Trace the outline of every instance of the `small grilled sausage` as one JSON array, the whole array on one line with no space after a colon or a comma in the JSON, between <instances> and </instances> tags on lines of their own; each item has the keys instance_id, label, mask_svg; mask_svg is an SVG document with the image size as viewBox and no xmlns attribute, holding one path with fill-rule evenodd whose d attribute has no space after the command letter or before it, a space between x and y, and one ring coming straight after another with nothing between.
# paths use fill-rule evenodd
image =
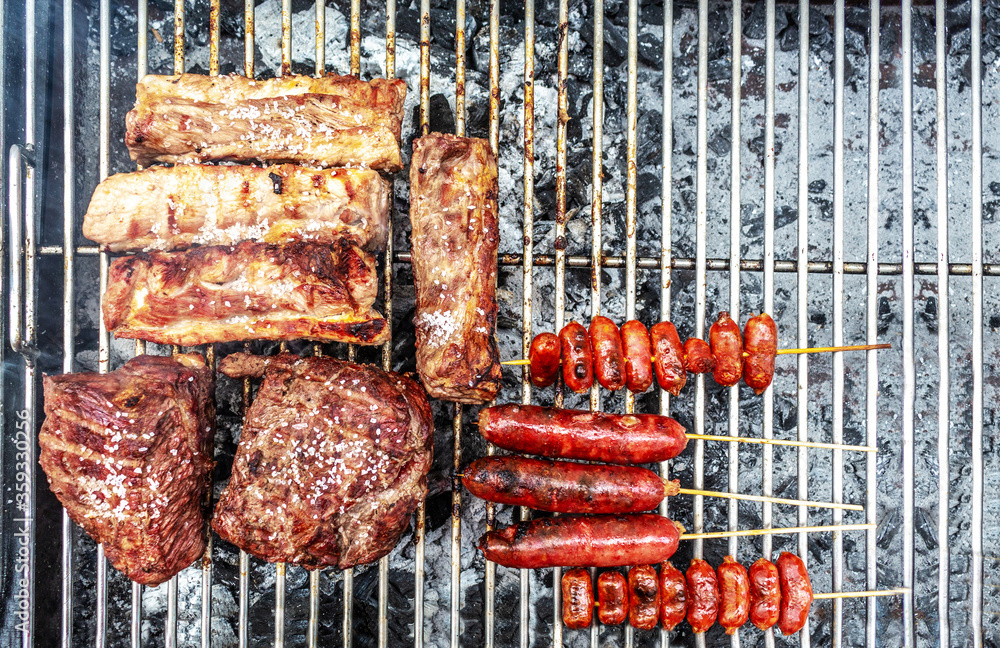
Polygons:
<instances>
[{"instance_id":1,"label":"small grilled sausage","mask_svg":"<svg viewBox=\"0 0 1000 648\"><path fill-rule=\"evenodd\" d=\"M799 631L805 626L813 599L813 592L809 576L804 563L798 556L784 551L779 557L777 563L781 593L780 617L777 625L784 635L790 635Z\"/></svg>"},{"instance_id":2,"label":"small grilled sausage","mask_svg":"<svg viewBox=\"0 0 1000 648\"><path fill-rule=\"evenodd\" d=\"M650 565L635 566L628 571L629 594L629 621L633 628L644 630L651 630L656 626L659 615L659 597L658 576L655 568Z\"/></svg>"},{"instance_id":3,"label":"small grilled sausage","mask_svg":"<svg viewBox=\"0 0 1000 648\"><path fill-rule=\"evenodd\" d=\"M571 629L580 629L589 627L592 621L594 602L593 586L589 571L583 568L574 568L565 572L562 578L562 614L564 627Z\"/></svg>"},{"instance_id":4,"label":"small grilled sausage","mask_svg":"<svg viewBox=\"0 0 1000 648\"><path fill-rule=\"evenodd\" d=\"M685 617L687 608L686 581L683 573L667 561L661 565L659 582L660 588L660 622L665 630L669 631L674 629Z\"/></svg>"},{"instance_id":5,"label":"small grilled sausage","mask_svg":"<svg viewBox=\"0 0 1000 648\"><path fill-rule=\"evenodd\" d=\"M779 575L777 567L767 559L762 558L753 563L749 571L750 591L750 612L749 619L759 629L766 630L772 627L778 620L780 611L781 593L779 583Z\"/></svg>"},{"instance_id":6,"label":"small grilled sausage","mask_svg":"<svg viewBox=\"0 0 1000 648\"><path fill-rule=\"evenodd\" d=\"M718 582L715 572L707 562L701 559L693 559L686 573L688 604L687 620L695 633L704 633L715 623L718 614L719 598Z\"/></svg>"},{"instance_id":7,"label":"small grilled sausage","mask_svg":"<svg viewBox=\"0 0 1000 648\"><path fill-rule=\"evenodd\" d=\"M731 556L725 556L723 564L718 567L717 573L720 595L718 622L725 630L727 634L733 634L746 623L749 617L750 600L749 595L749 578L747 570Z\"/></svg>"},{"instance_id":8,"label":"small grilled sausage","mask_svg":"<svg viewBox=\"0 0 1000 648\"><path fill-rule=\"evenodd\" d=\"M734 386L740 381L743 373L743 346L741 333L738 325L730 316L728 312L722 310L710 330L709 341L712 354L716 361L716 366L713 372L713 377L718 384L725 387Z\"/></svg>"},{"instance_id":9,"label":"small grilled sausage","mask_svg":"<svg viewBox=\"0 0 1000 648\"><path fill-rule=\"evenodd\" d=\"M713 372L716 367L716 361L707 342L698 338L689 338L684 345L684 355L685 369L691 373L708 373Z\"/></svg>"},{"instance_id":10,"label":"small grilled sausage","mask_svg":"<svg viewBox=\"0 0 1000 648\"><path fill-rule=\"evenodd\" d=\"M656 324L651 328L650 333L654 356L654 363L657 380L661 388L674 396L678 396L686 383L687 377L684 347L681 343L675 327L671 322L661 322Z\"/></svg>"},{"instance_id":11,"label":"small grilled sausage","mask_svg":"<svg viewBox=\"0 0 1000 648\"><path fill-rule=\"evenodd\" d=\"M626 379L625 370L625 359L621 335L618 328L612 320L603 316L597 316L592 319L589 331L594 363L594 374L599 384L609 390L614 391L619 390L625 386Z\"/></svg>"},{"instance_id":12,"label":"small grilled sausage","mask_svg":"<svg viewBox=\"0 0 1000 648\"><path fill-rule=\"evenodd\" d=\"M598 599L598 620L605 625L617 625L622 623L628 618L629 610L629 605L626 579L622 574L616 571L607 571L600 574L597 581Z\"/></svg>"},{"instance_id":13,"label":"small grilled sausage","mask_svg":"<svg viewBox=\"0 0 1000 648\"><path fill-rule=\"evenodd\" d=\"M651 470L636 466L597 465L565 461L552 461L513 455L485 457L475 460L466 469L461 482L473 494L485 500L505 504L523 506L542 511L587 514L636 513L655 509L666 496L676 495L679 489L678 482L666 482Z\"/></svg>"},{"instance_id":14,"label":"small grilled sausage","mask_svg":"<svg viewBox=\"0 0 1000 648\"><path fill-rule=\"evenodd\" d=\"M746 356L744 360L743 378L746 384L750 387L759 395L771 384L775 369L775 360L777 353L777 331L775 323L768 314L763 313L755 317L750 318L745 326L743 339Z\"/></svg>"},{"instance_id":15,"label":"small grilled sausage","mask_svg":"<svg viewBox=\"0 0 1000 648\"><path fill-rule=\"evenodd\" d=\"M529 350L530 370L530 380L535 387L544 388L555 383L561 370L561 343L557 335L546 332L538 335L533 339Z\"/></svg>"},{"instance_id":16,"label":"small grilled sausage","mask_svg":"<svg viewBox=\"0 0 1000 648\"><path fill-rule=\"evenodd\" d=\"M679 529L671 520L657 514L633 514L623 515L568 516L536 519L515 524L501 530L491 531L482 536L478 545L488 559L506 567L532 569L549 567L586 565L597 567L616 567L649 563L668 558L676 552L679 539Z\"/></svg>"},{"instance_id":17,"label":"small grilled sausage","mask_svg":"<svg viewBox=\"0 0 1000 648\"><path fill-rule=\"evenodd\" d=\"M636 464L660 462L677 456L686 447L687 439L684 427L667 416L644 414L624 415L527 405L507 404L482 410L479 417L479 433L487 440L505 449L528 454L620 464Z\"/></svg>"},{"instance_id":18,"label":"small grilled sausage","mask_svg":"<svg viewBox=\"0 0 1000 648\"><path fill-rule=\"evenodd\" d=\"M586 329L577 322L570 322L560 331L559 336L561 342L563 379L566 387L577 393L583 393L589 390L593 383L593 358L590 340Z\"/></svg>"},{"instance_id":19,"label":"small grilled sausage","mask_svg":"<svg viewBox=\"0 0 1000 648\"><path fill-rule=\"evenodd\" d=\"M631 320L622 325L620 332L625 356L626 386L632 393L645 393L653 383L652 354L652 347L649 333L644 325L637 320Z\"/></svg>"}]
</instances>

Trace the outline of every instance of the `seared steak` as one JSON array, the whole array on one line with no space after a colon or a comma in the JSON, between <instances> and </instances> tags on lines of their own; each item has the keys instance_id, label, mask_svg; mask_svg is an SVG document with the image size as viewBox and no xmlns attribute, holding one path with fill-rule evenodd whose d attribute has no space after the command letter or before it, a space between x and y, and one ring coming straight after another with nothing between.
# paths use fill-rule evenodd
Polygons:
<instances>
[{"instance_id":1,"label":"seared steak","mask_svg":"<svg viewBox=\"0 0 1000 648\"><path fill-rule=\"evenodd\" d=\"M39 433L40 463L48 477L50 488L76 523L101 545L114 567L139 584L155 585L166 581L202 555L206 545L206 498L214 462L212 455L215 420L214 399L214 374L197 353L171 357L139 356L127 362L121 369L106 374L82 373L48 376L43 379L46 418Z\"/></svg>"},{"instance_id":2,"label":"seared steak","mask_svg":"<svg viewBox=\"0 0 1000 648\"><path fill-rule=\"evenodd\" d=\"M464 403L482 403L495 398L502 377L495 337L497 261L499 239L497 203L497 165L487 141L434 133L415 140L410 170L410 208L413 274L416 292L416 353L417 369L422 383L432 397Z\"/></svg>"},{"instance_id":3,"label":"seared steak","mask_svg":"<svg viewBox=\"0 0 1000 648\"><path fill-rule=\"evenodd\" d=\"M388 323L372 308L378 288L376 261L367 253L345 239L330 246L301 242L286 245L244 242L232 247L211 245L182 252L141 253L117 259L112 263L102 305L105 326L117 337L141 339L163 344L190 345L254 339L289 340L302 338L363 344L381 344L389 335Z\"/></svg>"},{"instance_id":4,"label":"seared steak","mask_svg":"<svg viewBox=\"0 0 1000 648\"><path fill-rule=\"evenodd\" d=\"M392 551L419 502L427 495L426 477L432 460L433 420L425 394L415 381L400 375L324 357L303 358L286 354L270 357L235 354L222 359L219 370L230 377L264 376L263 383L246 416L230 480L220 499L211 525L222 538L255 556L273 562L286 562L312 569L333 566L344 568L374 561Z\"/></svg>"},{"instance_id":5,"label":"seared steak","mask_svg":"<svg viewBox=\"0 0 1000 648\"><path fill-rule=\"evenodd\" d=\"M137 85L137 102L126 118L126 142L133 160L145 166L155 162L184 163L226 159L298 162L318 166L358 166L390 171L401 169L399 142L406 85L402 80L375 79L365 82L353 77L328 76L316 77L290 75L266 80L248 79L242 76L209 76L185 74L177 76L146 75Z\"/></svg>"},{"instance_id":6,"label":"seared steak","mask_svg":"<svg viewBox=\"0 0 1000 648\"><path fill-rule=\"evenodd\" d=\"M260 240L273 243L305 240L328 244L338 238L347 238L370 250L381 250L387 241L389 184L376 171L363 169L310 169L289 164L268 167L188 165L150 167L142 171L112 175L97 186L82 224L84 235L110 251L169 250L199 245L228 245L244 240Z\"/></svg>"}]
</instances>

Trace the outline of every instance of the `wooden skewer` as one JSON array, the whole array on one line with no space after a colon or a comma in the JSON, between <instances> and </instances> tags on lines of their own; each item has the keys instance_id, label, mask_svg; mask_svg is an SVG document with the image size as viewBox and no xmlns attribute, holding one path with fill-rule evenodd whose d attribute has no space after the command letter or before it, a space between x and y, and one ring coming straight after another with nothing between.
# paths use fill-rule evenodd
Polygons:
<instances>
[{"instance_id":1,"label":"wooden skewer","mask_svg":"<svg viewBox=\"0 0 1000 648\"><path fill-rule=\"evenodd\" d=\"M877 453L877 448L872 446L862 446L817 442L777 439L768 439L753 437L742 437L718 435L710 435L687 433L687 439L715 441L734 443L745 443L823 449Z\"/></svg>"},{"instance_id":2,"label":"wooden skewer","mask_svg":"<svg viewBox=\"0 0 1000 648\"><path fill-rule=\"evenodd\" d=\"M677 493L688 495L697 495L747 501L764 502L787 505L860 511L864 510L863 505L835 503L805 500L788 499L764 496L693 489L680 488Z\"/></svg>"},{"instance_id":3,"label":"wooden skewer","mask_svg":"<svg viewBox=\"0 0 1000 648\"><path fill-rule=\"evenodd\" d=\"M729 531L694 533L683 533L679 536L681 540L705 539L712 539L736 537L804 533L813 533L837 531L863 531L875 528L876 524L843 524L839 525L809 526Z\"/></svg>"},{"instance_id":4,"label":"wooden skewer","mask_svg":"<svg viewBox=\"0 0 1000 648\"><path fill-rule=\"evenodd\" d=\"M813 600L823 600L860 597L871 597L894 596L909 593L909 588L894 588L896 589L846 592L813 593Z\"/></svg>"},{"instance_id":5,"label":"wooden skewer","mask_svg":"<svg viewBox=\"0 0 1000 648\"><path fill-rule=\"evenodd\" d=\"M777 350L777 355L818 353L852 351L863 351L885 349L890 349L892 344L879 343L881 344L840 346L828 347L794 348ZM501 361L501 365L514 366L526 366L530 365L530 359L522 359L518 360ZM750 355L744 352L744 358Z\"/></svg>"}]
</instances>

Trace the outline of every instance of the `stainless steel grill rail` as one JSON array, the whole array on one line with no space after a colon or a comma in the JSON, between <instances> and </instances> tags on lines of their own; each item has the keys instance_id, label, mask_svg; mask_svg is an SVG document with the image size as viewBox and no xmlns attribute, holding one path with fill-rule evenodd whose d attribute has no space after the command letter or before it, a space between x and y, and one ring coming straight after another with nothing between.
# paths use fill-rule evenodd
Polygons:
<instances>
[{"instance_id":1,"label":"stainless steel grill rail","mask_svg":"<svg viewBox=\"0 0 1000 648\"><path fill-rule=\"evenodd\" d=\"M675 36L675 20L685 9L663 5L659 253L639 250L639 0L627 0L625 114L605 115L605 0L572 5L591 12L592 25L572 23L569 0L557 0L553 253L536 253L535 218L538 212L535 183L546 168L536 152L536 0L524 0L521 114L509 107L501 113L501 71L514 65L500 57L501 0L489 0L488 136L493 150L504 160L521 156L521 197L504 202L504 219L521 220L524 241L506 245L499 264L508 286L520 286L521 302L517 330L502 332L525 355L540 322L560 329L568 316L601 313L608 291L624 288L624 306L611 317L631 319L639 312L638 287L659 284L657 311L663 320L678 312L675 301L684 298L693 335L704 337L709 306L721 307L724 292L716 272L728 272L728 311L744 320L747 312L774 312L777 290L794 292L796 346L817 342L809 316L816 285L829 286L833 345L845 343L849 290L864 287L864 330L868 343L882 341L879 292L900 290L898 340L887 361L867 352L863 371L835 353L829 364L800 355L794 372L782 373L755 408L732 387L716 405L701 374L691 384L694 396L675 403L659 393L658 411L687 417L694 432L706 433L709 411L722 411L729 435L776 436L776 390L782 390L783 417L796 419L793 433L783 420L783 430L800 439L842 442L850 418L867 445L880 447L864 461L836 450L794 453L798 499L816 499L818 489L836 503L845 500L845 478L864 485L865 522L880 525L853 539L834 533L828 545L811 544L811 535L796 535L797 554L830 573L814 576L819 590L868 590L903 586L910 592L899 599L849 606L841 599L815 605L826 629L818 638L835 646L861 643L873 647L898 635L906 646L935 641L980 646L999 638L986 598L984 541L996 537L996 508L983 499L997 466L992 447L984 455L984 428L996 425L996 382L984 382L983 358L996 358L997 342L984 338L984 298L988 309L999 303L984 291L983 278L1000 276L1000 259L983 244L998 243L998 229L984 216L984 67L971 64L967 106L965 94L947 99L956 56L949 52L948 4L935 1L933 12L903 0L899 8L868 2L866 127L864 137L845 136L845 1L810 7L808 0L780 7L798 20L797 97L792 116L798 145L794 154L776 152L778 38L776 0L764 0L763 52L745 40L743 30L745 7L699 1L695 31ZM128 624L109 624L112 574L100 546L94 565L73 554L78 532L64 511L56 523L38 508L36 446L17 435L40 425L40 358L58 356L57 370L78 370L78 293L104 292L109 256L81 240L78 184L70 177L81 152L96 160L96 180L106 178L121 125L112 118L112 8L136 16L136 74L148 72L149 0L119 7L97 0L94 6L62 0L60 29L49 36L60 44L62 152L39 148L40 92L37 41L51 17L46 5L24 0L23 12L5 6L0 29L24 40L5 39L1 76L20 92L5 92L1 142L13 142L4 172L6 218L3 242L10 256L2 286L10 308L4 324L11 349L0 349L4 363L2 645L146 645L149 619L162 617L162 640L168 647L183 645L178 634L178 619L198 619L202 647L213 645L213 587L217 584L211 543L200 569L200 611L182 610L177 576L168 583L164 612L143 610L144 587L132 583ZM559 569L553 571L551 584L528 569L514 575L478 559L463 567L462 542L484 527L466 515L456 475L471 458L463 455L462 433L476 418L459 405L451 410L451 531L435 550L450 552L450 575L426 573L427 505L414 516L412 626L413 645L460 645L466 608L482 603L482 642L487 646L588 643L588 637L563 632L560 616ZM811 14L832 20L832 225L829 257L811 258L810 78L819 64L811 58ZM592 29L590 253L567 253L570 42ZM308 607L289 607L285 564L274 565L273 637L275 647L289 643L287 627L304 619L306 644L311 647L331 642L320 637L321 620L339 616L342 646L362 643L356 636L354 572L308 574ZM723 120L713 109L725 82L710 81L710 17L713 9L731 17L728 213L710 194L709 126ZM774 483L778 461L793 462L792 452L776 453L769 444L756 451L729 444L721 475L707 475L706 441L695 441L690 465L675 472L702 489L708 476L733 492L757 489L767 496L792 485ZM915 197L919 192L914 142L932 123L936 210L934 262L915 238ZM605 124L625 119L624 242L603 239L610 190L605 181ZM98 48L98 121L95 142L77 120L81 54L75 28L95 24ZM771 504L741 510L735 501L713 509L698 495L691 505L691 531L724 521L730 531L754 522L770 528L776 516ZM933 110L914 101L914 14L934 23ZM419 0L419 134L431 130L432 0ZM881 61L885 28L899 26L901 115L880 114ZM918 498L917 443L933 443L938 544L933 550L917 544L929 517ZM40 198L48 189L38 178L43 160L60 159L62 243L41 230ZM466 0L455 0L455 133L466 134ZM60 338L38 331L40 288L50 289L54 275L40 275L39 264L62 257ZM251 645L251 598L266 595L251 581L252 560L239 552L235 645ZM678 169L674 135L693 130L695 205L678 210L675 203ZM378 563L377 625L363 645L389 646L390 557ZM667 644L679 636L595 627L589 633L589 645ZM694 123L677 113L675 77L694 52L697 79ZM763 249L756 250L744 238L744 192L753 181L762 197ZM173 72L186 71L186 19L205 19L191 14L192 2L173 0ZM776 243L776 201L780 193L795 194L795 245L780 253ZM349 73L362 74L362 11L382 10L349 0ZM410 262L410 252L395 249L390 235L384 280L385 316L395 323L393 304L400 289L393 270ZM219 0L208 0L209 74L219 74L222 12L233 10ZM969 111L968 174L953 164L955 144L949 120L956 110ZM255 0L244 0L242 72L255 76ZM499 581L506 581L505 596L517 594L517 637L497 635ZM294 66L291 0L281 0L280 73L290 73ZM880 157L880 133L901 133L901 175L886 174ZM396 0L386 0L384 71L396 76ZM326 10L325 0L315 0L315 74L326 73ZM428 630L425 590L447 591L449 625ZM972 61L983 61L983 2L971 0L969 54ZM567 306L567 273L589 270L590 300L579 307ZM640 405L632 395L605 398L596 387L589 394L589 406L633 411ZM762 130L762 172L749 173L743 146L751 131ZM901 224L895 230L884 222L880 191L899 193ZM866 173L848 178L845 141L865 146ZM970 302L971 320L954 327L969 331L970 347L957 348L950 314ZM918 304L936 317L935 350L915 329ZM97 366L104 373L113 367L108 330L97 324ZM553 306L535 302L535 277L553 267ZM970 474L954 474L955 431L968 438ZM728 554L772 554L773 542L727 542ZM845 250L845 226L861 228L867 237L863 258ZM763 58L763 92L745 94L750 59ZM341 583L341 611L320 605L324 579ZM730 644L776 645L773 633L737 632ZM795 511L799 525L842 522L843 513L810 516L805 506ZM728 247L710 245L710 220L721 219L729 225ZM968 180L968 221L954 210L955 182ZM920 385L937 379L934 425L920 395ZM78 276L77 263L97 257L97 285L88 285ZM956 415L956 392L969 393L972 413L967 423ZM892 438L876 437L885 407L901 422L890 427ZM895 499L878 498L880 479L900 480ZM95 604L92 625L80 624L80 594ZM520 376L520 400L537 402L524 368ZM815 462L830 467L830 483L819 483L809 474ZM852 214L846 192L867 192L863 210ZM469 601L465 576L482 583L482 601ZM38 560L39 552L58 543L57 568ZM692 236L694 256L677 256L678 236ZM971 249L957 249L948 233L967 229ZM392 340L381 349L381 367L391 370L395 363ZM851 566L845 543L863 548L863 567ZM830 430L816 430L815 410L829 407ZM777 169L794 167L795 189L780 185ZM898 254L887 254L879 236L899 235ZM882 575L879 565L900 564L901 582ZM886 526L901 521L901 539L883 541ZM485 528L497 526L500 510L486 506ZM760 286L760 296L745 304L747 281ZM863 415L850 413L851 398L864 397ZM959 553L971 578L951 571ZM501 135L502 126L518 133L519 147ZM937 573L923 573L918 560L931 560ZM706 638L680 634L681 640L705 646ZM954 511L971 518L968 526L955 525ZM706 543L694 541L691 555L703 556ZM504 387L507 400L517 399L514 382ZM43 617L58 606L58 627ZM971 364L949 373L951 358ZM15 483L23 483L23 499L12 498ZM898 366L901 384L884 380ZM604 272L617 271L612 287L605 285ZM540 603L538 593L551 591L551 604ZM798 638L809 646L811 625ZM678 516L688 515L684 505L670 507ZM243 410L252 389L244 381Z\"/></svg>"}]
</instances>

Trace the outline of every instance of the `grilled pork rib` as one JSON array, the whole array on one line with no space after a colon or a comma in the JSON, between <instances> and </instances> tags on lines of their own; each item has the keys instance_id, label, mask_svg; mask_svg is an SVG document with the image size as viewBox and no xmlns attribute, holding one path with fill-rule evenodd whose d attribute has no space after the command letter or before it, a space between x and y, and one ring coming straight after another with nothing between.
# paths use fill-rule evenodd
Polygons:
<instances>
[{"instance_id":1,"label":"grilled pork rib","mask_svg":"<svg viewBox=\"0 0 1000 648\"><path fill-rule=\"evenodd\" d=\"M156 585L167 580L203 555L206 543L206 498L213 466L212 449L215 422L214 399L214 373L197 353L171 357L139 356L127 362L121 369L106 374L82 373L48 376L43 379L45 420L39 433L40 461L51 489L75 522L103 547L114 567L139 584Z\"/></svg>"},{"instance_id":2,"label":"grilled pork rib","mask_svg":"<svg viewBox=\"0 0 1000 648\"><path fill-rule=\"evenodd\" d=\"M382 250L387 240L389 210L388 200L389 184L374 170L358 169L310 169L288 164L268 167L191 165L149 168L142 171L112 175L98 185L83 221L83 234L111 252L184 249L194 245L228 245L244 240L261 240L269 243L302 240L329 243L338 238L347 238L370 250Z\"/></svg>"},{"instance_id":3,"label":"grilled pork rib","mask_svg":"<svg viewBox=\"0 0 1000 648\"><path fill-rule=\"evenodd\" d=\"M426 477L432 460L433 420L426 397L419 385L409 378L365 365L356 365L325 357L299 357L285 354L270 358L237 353L222 359L219 371L233 378L264 376L263 384L247 413L230 480L217 505L212 526L221 537L253 555L272 562L281 561L312 569L332 566L346 568L376 560L393 550L427 489Z\"/></svg>"},{"instance_id":4,"label":"grilled pork rib","mask_svg":"<svg viewBox=\"0 0 1000 648\"><path fill-rule=\"evenodd\" d=\"M410 207L413 273L416 291L416 359L419 376L429 395L440 399L465 403L483 403L496 397L501 378L501 368L495 339L498 230L497 193L497 166L487 141L439 134L431 134L415 140L410 170Z\"/></svg>"},{"instance_id":5,"label":"grilled pork rib","mask_svg":"<svg viewBox=\"0 0 1000 648\"><path fill-rule=\"evenodd\" d=\"M112 263L102 305L104 323L115 336L183 346L253 339L283 340L308 339L371 345L382 343L389 336L389 325L373 307L378 289L376 261L350 241L340 240L329 246L303 242L280 244L243 242L235 246L208 246L181 252L141 253L117 259Z\"/></svg>"},{"instance_id":6,"label":"grilled pork rib","mask_svg":"<svg viewBox=\"0 0 1000 648\"><path fill-rule=\"evenodd\" d=\"M184 163L226 159L241 160L292 161L318 166L351 166L393 171L401 169L399 142L406 87L402 80L373 79L367 83L356 78L331 75L320 77L286 76L265 80L248 79L242 76L209 76L186 74L175 76L146 75L137 85L137 102L126 118L126 142L133 160L145 166L155 162Z\"/></svg>"}]
</instances>

